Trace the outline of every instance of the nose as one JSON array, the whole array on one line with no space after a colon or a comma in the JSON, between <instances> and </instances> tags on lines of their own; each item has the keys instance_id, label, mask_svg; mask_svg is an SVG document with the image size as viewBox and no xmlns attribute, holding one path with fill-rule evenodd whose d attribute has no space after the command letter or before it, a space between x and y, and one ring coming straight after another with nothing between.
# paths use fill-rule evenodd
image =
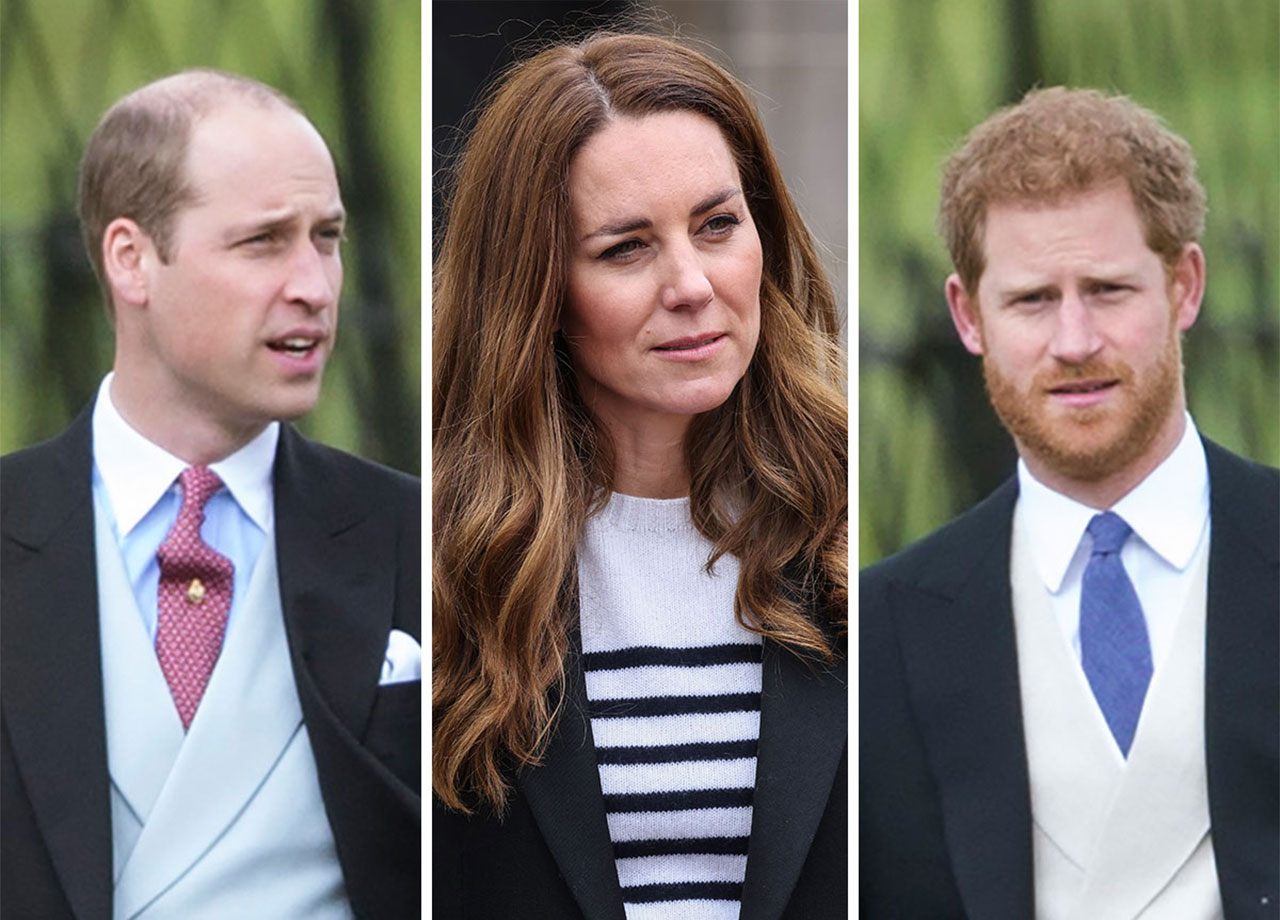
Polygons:
<instances>
[{"instance_id":1,"label":"nose","mask_svg":"<svg viewBox=\"0 0 1280 920\"><path fill-rule=\"evenodd\" d=\"M1102 339L1098 332L1095 318L1089 306L1078 291L1066 291L1056 313L1055 324L1050 345L1050 355L1065 364L1080 364L1092 358L1102 348Z\"/></svg>"},{"instance_id":2,"label":"nose","mask_svg":"<svg viewBox=\"0 0 1280 920\"><path fill-rule=\"evenodd\" d=\"M321 252L311 240L300 243L290 260L284 293L287 300L300 304L310 312L318 312L336 305L342 280L341 264L336 255Z\"/></svg>"},{"instance_id":3,"label":"nose","mask_svg":"<svg viewBox=\"0 0 1280 920\"><path fill-rule=\"evenodd\" d=\"M670 252L666 268L666 276L663 280L661 296L663 307L668 310L685 309L698 309L710 302L714 295L714 289L708 277L700 255L692 245L684 245Z\"/></svg>"}]
</instances>

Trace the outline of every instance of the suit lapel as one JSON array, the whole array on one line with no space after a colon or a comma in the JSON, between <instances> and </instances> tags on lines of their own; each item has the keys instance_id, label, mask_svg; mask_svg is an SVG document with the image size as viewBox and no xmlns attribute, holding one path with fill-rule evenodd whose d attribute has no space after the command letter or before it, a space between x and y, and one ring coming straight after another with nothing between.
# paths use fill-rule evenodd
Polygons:
<instances>
[{"instance_id":1,"label":"suit lapel","mask_svg":"<svg viewBox=\"0 0 1280 920\"><path fill-rule=\"evenodd\" d=\"M394 557L395 547L387 544L384 534L371 532L369 508L341 488L336 472L327 473L314 448L288 426L282 426L274 473L276 544L282 605L295 663L300 659L333 716L354 736L361 737L375 698L377 683L368 676L378 674L390 629L393 600L387 580L372 578L369 572Z\"/></svg>"},{"instance_id":2,"label":"suit lapel","mask_svg":"<svg viewBox=\"0 0 1280 920\"><path fill-rule=\"evenodd\" d=\"M84 412L66 433L40 450L40 463L30 462L24 473L24 493L6 496L0 667L5 675L4 716L16 760L40 828L70 904L80 920L108 918L111 904L111 835L95 568L90 409Z\"/></svg>"},{"instance_id":3,"label":"suit lapel","mask_svg":"<svg viewBox=\"0 0 1280 920\"><path fill-rule=\"evenodd\" d=\"M1277 556L1278 506L1275 471L1249 464L1204 440L1210 478L1211 535L1206 628L1205 738L1213 845L1226 915L1248 916L1261 903L1276 903L1280 858L1280 836L1276 832L1280 712L1280 616L1280 560Z\"/></svg>"},{"instance_id":4,"label":"suit lapel","mask_svg":"<svg viewBox=\"0 0 1280 920\"><path fill-rule=\"evenodd\" d=\"M832 783L848 736L847 658L842 656L833 668L806 663L774 642L766 641L763 648L761 717L752 824L742 901L741 920L775 920L782 915L797 881L831 793Z\"/></svg>"},{"instance_id":5,"label":"suit lapel","mask_svg":"<svg viewBox=\"0 0 1280 920\"><path fill-rule=\"evenodd\" d=\"M932 569L913 582L892 585L909 692L940 794L947 842L956 881L968 916L974 920L1029 916L1033 914L1031 814L1012 609L1009 565L1013 506L1018 493L1013 479L941 535Z\"/></svg>"},{"instance_id":6,"label":"suit lapel","mask_svg":"<svg viewBox=\"0 0 1280 920\"><path fill-rule=\"evenodd\" d=\"M332 451L309 443L285 424L282 428L273 475L278 576L285 624L296 687L324 801L352 907L361 916L407 916L420 910L416 886L384 884L386 878L416 879L420 860L421 802L417 791L400 780L362 744L378 692L378 677L392 622L395 588L392 580L377 575L401 561L395 528L387 525L388 510L350 486Z\"/></svg>"},{"instance_id":7,"label":"suit lapel","mask_svg":"<svg viewBox=\"0 0 1280 920\"><path fill-rule=\"evenodd\" d=\"M566 685L556 729L539 767L522 770L517 779L544 839L587 920L624 920L622 898L605 811L587 705L585 680L579 655L582 643L575 631L571 639L571 650L566 663Z\"/></svg>"}]
</instances>

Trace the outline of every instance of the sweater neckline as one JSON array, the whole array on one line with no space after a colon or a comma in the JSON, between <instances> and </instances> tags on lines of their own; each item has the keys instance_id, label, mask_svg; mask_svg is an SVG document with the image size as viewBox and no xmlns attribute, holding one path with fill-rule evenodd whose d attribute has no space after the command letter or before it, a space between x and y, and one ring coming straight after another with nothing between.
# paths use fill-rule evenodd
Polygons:
<instances>
[{"instance_id":1,"label":"sweater neckline","mask_svg":"<svg viewBox=\"0 0 1280 920\"><path fill-rule=\"evenodd\" d=\"M646 498L613 492L605 506L589 519L588 523L609 529L644 532L694 532L690 512L690 500L687 496L668 499Z\"/></svg>"}]
</instances>

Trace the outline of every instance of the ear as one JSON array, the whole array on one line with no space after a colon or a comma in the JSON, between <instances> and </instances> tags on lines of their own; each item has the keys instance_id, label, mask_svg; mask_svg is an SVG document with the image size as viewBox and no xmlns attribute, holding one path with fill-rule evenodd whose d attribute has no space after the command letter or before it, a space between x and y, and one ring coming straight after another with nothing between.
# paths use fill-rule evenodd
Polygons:
<instances>
[{"instance_id":1,"label":"ear","mask_svg":"<svg viewBox=\"0 0 1280 920\"><path fill-rule=\"evenodd\" d=\"M1197 319L1204 292L1206 272L1204 253L1197 243L1190 243L1185 246L1181 255L1170 273L1170 298L1174 311L1177 328L1181 331L1189 329Z\"/></svg>"},{"instance_id":2,"label":"ear","mask_svg":"<svg viewBox=\"0 0 1280 920\"><path fill-rule=\"evenodd\" d=\"M104 231L102 242L103 265L107 283L113 299L134 306L145 306L148 301L149 289L146 267L149 260L155 257L154 245L148 235L131 219L121 217L112 221Z\"/></svg>"},{"instance_id":3,"label":"ear","mask_svg":"<svg viewBox=\"0 0 1280 920\"><path fill-rule=\"evenodd\" d=\"M945 291L953 323L963 344L968 351L975 355L983 355L983 342L977 298L971 298L958 274L953 273L946 280Z\"/></svg>"}]
</instances>

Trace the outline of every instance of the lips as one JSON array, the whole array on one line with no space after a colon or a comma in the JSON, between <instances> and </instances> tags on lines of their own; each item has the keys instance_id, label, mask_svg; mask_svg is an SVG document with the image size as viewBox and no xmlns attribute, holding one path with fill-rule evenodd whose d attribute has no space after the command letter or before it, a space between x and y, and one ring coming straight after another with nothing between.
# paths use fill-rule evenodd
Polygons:
<instances>
[{"instance_id":1,"label":"lips","mask_svg":"<svg viewBox=\"0 0 1280 920\"><path fill-rule=\"evenodd\" d=\"M1074 381L1050 387L1049 392L1056 395L1075 395L1099 392L1119 385L1120 379L1108 379L1106 380L1096 380Z\"/></svg>"},{"instance_id":2,"label":"lips","mask_svg":"<svg viewBox=\"0 0 1280 920\"><path fill-rule=\"evenodd\" d=\"M305 333L293 333L267 341L267 347L272 350L297 357L305 356L315 349L326 337L325 333L317 332L307 332Z\"/></svg>"},{"instance_id":3,"label":"lips","mask_svg":"<svg viewBox=\"0 0 1280 920\"><path fill-rule=\"evenodd\" d=\"M713 343L724 337L725 333L721 332L714 332L701 335L684 337L671 340L654 347L655 351L671 352L690 351Z\"/></svg>"}]
</instances>

